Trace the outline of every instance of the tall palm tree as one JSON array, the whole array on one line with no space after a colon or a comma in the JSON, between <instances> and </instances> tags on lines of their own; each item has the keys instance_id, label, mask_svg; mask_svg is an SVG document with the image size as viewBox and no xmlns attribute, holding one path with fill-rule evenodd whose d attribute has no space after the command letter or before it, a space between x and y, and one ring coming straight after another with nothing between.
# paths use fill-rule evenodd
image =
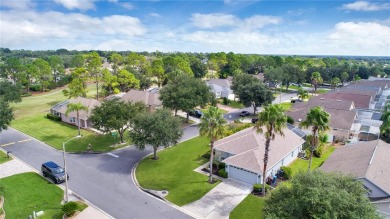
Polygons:
<instances>
[{"instance_id":1,"label":"tall palm tree","mask_svg":"<svg viewBox=\"0 0 390 219\"><path fill-rule=\"evenodd\" d=\"M316 93L318 86L323 83L323 78L322 78L320 73L318 72L313 72L311 78L312 84L314 88L314 93Z\"/></svg>"},{"instance_id":2,"label":"tall palm tree","mask_svg":"<svg viewBox=\"0 0 390 219\"><path fill-rule=\"evenodd\" d=\"M213 182L212 176L213 156L214 158L213 152L214 142L216 141L223 136L224 125L227 123L225 119L224 120L223 115L221 111L219 111L217 107L210 106L206 112L205 112L201 118L201 123L200 121L199 127L200 135L208 137L210 140L210 166L209 183Z\"/></svg>"},{"instance_id":3,"label":"tall palm tree","mask_svg":"<svg viewBox=\"0 0 390 219\"><path fill-rule=\"evenodd\" d=\"M309 96L308 91L303 89L304 88L299 88L297 94L298 94L298 98L302 100L303 102L303 100L308 98Z\"/></svg>"},{"instance_id":4,"label":"tall palm tree","mask_svg":"<svg viewBox=\"0 0 390 219\"><path fill-rule=\"evenodd\" d=\"M67 105L66 116L68 116L70 112L72 112L76 111L77 120L78 126L78 135L81 135L80 130L80 126L79 111L83 110L87 112L88 112L88 107L84 106L82 103L78 102L79 103L70 103Z\"/></svg>"},{"instance_id":5,"label":"tall palm tree","mask_svg":"<svg viewBox=\"0 0 390 219\"><path fill-rule=\"evenodd\" d=\"M263 182L262 195L265 196L265 189L266 175L270 146L270 142L275 139L275 135L278 134L284 136L283 128L286 127L287 117L284 113L283 108L279 105L270 105L265 107L263 111L259 113L257 123L254 125L258 133L263 133L266 139L265 143L265 147L263 172Z\"/></svg>"},{"instance_id":6,"label":"tall palm tree","mask_svg":"<svg viewBox=\"0 0 390 219\"><path fill-rule=\"evenodd\" d=\"M328 130L329 130L329 114L325 111L319 106L311 108L310 109L305 120L300 123L300 127L307 128L312 127L312 140L311 142L310 153L308 171L310 171L312 160L313 153L316 148L318 145L318 133L320 132L324 132Z\"/></svg>"}]
</instances>

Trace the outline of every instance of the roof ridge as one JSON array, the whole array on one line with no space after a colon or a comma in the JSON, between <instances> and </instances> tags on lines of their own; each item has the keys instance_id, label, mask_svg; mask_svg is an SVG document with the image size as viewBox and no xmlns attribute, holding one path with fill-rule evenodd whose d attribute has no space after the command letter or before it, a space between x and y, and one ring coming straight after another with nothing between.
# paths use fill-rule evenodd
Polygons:
<instances>
[{"instance_id":1,"label":"roof ridge","mask_svg":"<svg viewBox=\"0 0 390 219\"><path fill-rule=\"evenodd\" d=\"M234 140L240 139L247 136L252 134L252 132L251 132L247 134L244 134L244 135L237 138L231 139L233 140L226 141L216 146L217 147L224 144L231 142ZM248 131L248 130L250 127L246 129L244 129L231 135L226 137L227 138L228 138L235 135L236 134L240 133L241 132Z\"/></svg>"},{"instance_id":2,"label":"roof ridge","mask_svg":"<svg viewBox=\"0 0 390 219\"><path fill-rule=\"evenodd\" d=\"M365 172L363 176L366 178L366 176L370 167L370 166L373 161L373 159L375 155L375 153L379 145L379 139L377 143L375 146L375 148L371 156L370 160L368 164Z\"/></svg>"}]
</instances>

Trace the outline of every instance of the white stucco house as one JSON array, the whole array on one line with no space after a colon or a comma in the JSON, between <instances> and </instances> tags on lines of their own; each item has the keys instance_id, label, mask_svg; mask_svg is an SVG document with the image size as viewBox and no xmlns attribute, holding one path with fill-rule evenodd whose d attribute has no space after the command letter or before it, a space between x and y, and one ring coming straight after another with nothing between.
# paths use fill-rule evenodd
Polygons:
<instances>
[{"instance_id":1,"label":"white stucco house","mask_svg":"<svg viewBox=\"0 0 390 219\"><path fill-rule=\"evenodd\" d=\"M243 130L232 135L215 142L214 148L216 160L224 162L226 165L226 170L229 178L233 178L250 184L262 183L263 175L263 160L265 149L265 138L263 134L257 133L255 129L251 127ZM276 135L274 140L271 141L266 177L277 173L281 166L287 166L298 157L298 153L300 152L305 141L297 134L288 128L283 128L284 136Z\"/></svg>"}]
</instances>

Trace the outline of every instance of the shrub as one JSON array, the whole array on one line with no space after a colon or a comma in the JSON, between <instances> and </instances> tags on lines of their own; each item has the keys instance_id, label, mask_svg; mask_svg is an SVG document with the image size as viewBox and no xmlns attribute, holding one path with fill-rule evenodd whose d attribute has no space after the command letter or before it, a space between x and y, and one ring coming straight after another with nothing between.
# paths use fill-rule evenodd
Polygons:
<instances>
[{"instance_id":1,"label":"shrub","mask_svg":"<svg viewBox=\"0 0 390 219\"><path fill-rule=\"evenodd\" d=\"M224 97L223 100L223 104L225 105L229 105L230 104L230 100L228 98Z\"/></svg>"},{"instance_id":2,"label":"shrub","mask_svg":"<svg viewBox=\"0 0 390 219\"><path fill-rule=\"evenodd\" d=\"M292 170L291 168L286 166L283 166L280 168L283 172L283 177L286 179L291 179L292 174Z\"/></svg>"},{"instance_id":3,"label":"shrub","mask_svg":"<svg viewBox=\"0 0 390 219\"><path fill-rule=\"evenodd\" d=\"M253 187L253 192L258 193L262 192L262 186L264 185L260 184L254 184ZM266 191L267 193L270 189L270 187L267 183L265 187Z\"/></svg>"},{"instance_id":4,"label":"shrub","mask_svg":"<svg viewBox=\"0 0 390 219\"><path fill-rule=\"evenodd\" d=\"M321 145L319 146L314 150L313 155L316 157L320 158L323 152L323 147L325 146Z\"/></svg>"},{"instance_id":5,"label":"shrub","mask_svg":"<svg viewBox=\"0 0 390 219\"><path fill-rule=\"evenodd\" d=\"M306 149L305 151L306 155L306 159L309 159L310 157L310 149Z\"/></svg>"},{"instance_id":6,"label":"shrub","mask_svg":"<svg viewBox=\"0 0 390 219\"><path fill-rule=\"evenodd\" d=\"M41 89L42 89L40 84L35 84L31 85L29 89L32 91L41 91Z\"/></svg>"},{"instance_id":7,"label":"shrub","mask_svg":"<svg viewBox=\"0 0 390 219\"><path fill-rule=\"evenodd\" d=\"M77 202L70 201L70 202L65 203L62 207L62 211L68 216L72 216L76 211L78 207L78 206Z\"/></svg>"},{"instance_id":8,"label":"shrub","mask_svg":"<svg viewBox=\"0 0 390 219\"><path fill-rule=\"evenodd\" d=\"M218 169L225 169L225 165L226 167L225 163L221 162L219 162L218 167Z\"/></svg>"},{"instance_id":9,"label":"shrub","mask_svg":"<svg viewBox=\"0 0 390 219\"><path fill-rule=\"evenodd\" d=\"M206 153L202 155L202 157L209 160L211 155L209 150L207 153L206 151Z\"/></svg>"},{"instance_id":10,"label":"shrub","mask_svg":"<svg viewBox=\"0 0 390 219\"><path fill-rule=\"evenodd\" d=\"M47 118L55 121L61 121L61 117L59 117L55 115L49 113L49 114L46 115Z\"/></svg>"},{"instance_id":11,"label":"shrub","mask_svg":"<svg viewBox=\"0 0 390 219\"><path fill-rule=\"evenodd\" d=\"M293 125L295 121L294 120L292 117L288 116L287 119L287 123L292 124Z\"/></svg>"},{"instance_id":12,"label":"shrub","mask_svg":"<svg viewBox=\"0 0 390 219\"><path fill-rule=\"evenodd\" d=\"M32 94L28 92L29 93L24 93L20 96L23 97L27 97L32 96Z\"/></svg>"},{"instance_id":13,"label":"shrub","mask_svg":"<svg viewBox=\"0 0 390 219\"><path fill-rule=\"evenodd\" d=\"M218 176L225 178L228 178L228 173L224 170L226 169L219 169L218 174Z\"/></svg>"}]
</instances>

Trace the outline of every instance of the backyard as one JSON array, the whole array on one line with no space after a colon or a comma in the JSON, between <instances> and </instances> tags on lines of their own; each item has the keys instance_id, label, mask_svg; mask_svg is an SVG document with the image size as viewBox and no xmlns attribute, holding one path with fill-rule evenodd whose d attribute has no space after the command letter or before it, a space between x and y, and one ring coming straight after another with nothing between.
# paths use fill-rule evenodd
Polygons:
<instances>
[{"instance_id":1,"label":"backyard","mask_svg":"<svg viewBox=\"0 0 390 219\"><path fill-rule=\"evenodd\" d=\"M150 156L141 161L136 170L136 176L139 183L144 189L162 190L166 190L170 193L164 198L175 204L181 206L190 203L199 199L219 183L210 184L207 182L208 176L192 171L208 161L208 159L203 158L202 155L209 151L209 141L203 137L197 137L190 140L186 141L162 151L158 152L159 160L152 160Z\"/></svg>"}]
</instances>

